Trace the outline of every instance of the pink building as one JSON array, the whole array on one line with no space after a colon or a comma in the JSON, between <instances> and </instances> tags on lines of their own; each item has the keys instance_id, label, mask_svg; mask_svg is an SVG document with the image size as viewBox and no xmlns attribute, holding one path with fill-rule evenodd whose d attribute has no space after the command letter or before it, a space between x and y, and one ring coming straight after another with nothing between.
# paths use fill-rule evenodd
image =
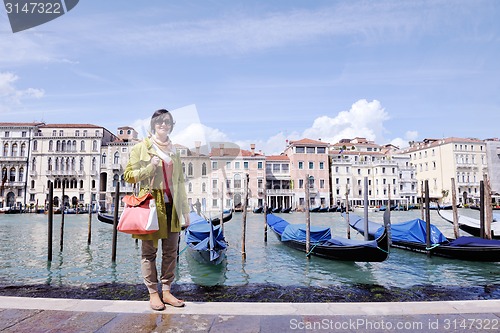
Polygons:
<instances>
[{"instance_id":1,"label":"pink building","mask_svg":"<svg viewBox=\"0 0 500 333\"><path fill-rule=\"evenodd\" d=\"M325 142L305 138L297 141L290 141L283 153L289 158L290 164L290 171L291 187L295 201L294 206L300 210L305 208L305 187L306 177L309 177L310 207L326 207L330 206L329 154L328 153L329 144Z\"/></svg>"}]
</instances>

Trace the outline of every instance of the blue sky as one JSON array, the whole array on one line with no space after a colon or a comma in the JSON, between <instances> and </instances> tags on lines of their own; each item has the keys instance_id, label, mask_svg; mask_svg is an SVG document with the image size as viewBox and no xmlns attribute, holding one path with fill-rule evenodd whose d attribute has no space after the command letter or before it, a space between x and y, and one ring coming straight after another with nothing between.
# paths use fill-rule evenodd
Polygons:
<instances>
[{"instance_id":1,"label":"blue sky","mask_svg":"<svg viewBox=\"0 0 500 333\"><path fill-rule=\"evenodd\" d=\"M13 34L4 10L0 8L0 121L25 121L42 120L52 123L90 123L101 125L114 132L120 126L137 124L138 120L147 118L158 108L177 109L176 118L196 122L198 126L178 126L176 136L185 140L196 137L202 129L207 141L233 141L247 149L251 142L268 154L280 152L287 139L292 140L304 137L329 141L358 136L366 137L382 144L391 142L402 146L409 140L452 136L485 138L500 137L500 1L238 1L145 1L82 1L67 14L43 25Z\"/></svg>"}]
</instances>

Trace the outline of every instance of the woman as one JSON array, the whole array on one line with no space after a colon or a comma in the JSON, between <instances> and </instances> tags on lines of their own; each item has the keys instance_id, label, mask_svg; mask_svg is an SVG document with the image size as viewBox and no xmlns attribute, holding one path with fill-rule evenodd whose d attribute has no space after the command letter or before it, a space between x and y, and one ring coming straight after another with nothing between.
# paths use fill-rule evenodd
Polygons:
<instances>
[{"instance_id":1,"label":"woman","mask_svg":"<svg viewBox=\"0 0 500 333\"><path fill-rule=\"evenodd\" d=\"M140 183L140 195L144 195L150 190L154 198L157 206L159 229L156 233L141 235L133 235L133 237L142 240L141 251L142 249L141 269L145 284L150 294L150 305L152 309L160 311L165 309L165 303L175 307L185 306L184 301L178 299L170 293L171 285L175 277L179 238L179 234L181 230L181 213L184 217L184 226L190 225L189 211L184 184L184 179L180 157L175 151L169 138L174 125L174 120L169 111L162 109L153 113L151 120L151 135L133 147L130 153L130 158L124 174L125 181L132 183ZM160 239L162 254L160 279L162 294L161 298L158 289L158 275L156 267L156 256L159 243Z\"/></svg>"}]
</instances>

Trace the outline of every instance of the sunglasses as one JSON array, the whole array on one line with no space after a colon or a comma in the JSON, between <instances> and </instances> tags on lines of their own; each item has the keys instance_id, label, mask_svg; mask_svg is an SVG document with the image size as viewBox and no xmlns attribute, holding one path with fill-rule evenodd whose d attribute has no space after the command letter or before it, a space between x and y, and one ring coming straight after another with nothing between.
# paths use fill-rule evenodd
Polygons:
<instances>
[{"instance_id":1,"label":"sunglasses","mask_svg":"<svg viewBox=\"0 0 500 333\"><path fill-rule=\"evenodd\" d=\"M155 125L159 125L163 124L168 125L173 125L172 121L168 118L161 118L155 121L154 122Z\"/></svg>"}]
</instances>

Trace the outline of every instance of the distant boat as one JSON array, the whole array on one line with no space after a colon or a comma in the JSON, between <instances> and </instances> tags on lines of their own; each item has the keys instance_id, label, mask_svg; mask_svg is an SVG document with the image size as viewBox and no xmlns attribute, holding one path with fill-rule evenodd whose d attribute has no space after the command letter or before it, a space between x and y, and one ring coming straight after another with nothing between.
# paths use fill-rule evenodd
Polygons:
<instances>
[{"instance_id":1,"label":"distant boat","mask_svg":"<svg viewBox=\"0 0 500 333\"><path fill-rule=\"evenodd\" d=\"M292 209L291 205L290 207L286 208L281 211L281 213L290 213Z\"/></svg>"},{"instance_id":2,"label":"distant boat","mask_svg":"<svg viewBox=\"0 0 500 333\"><path fill-rule=\"evenodd\" d=\"M398 248L411 251L425 253L429 252L433 255L447 258L467 260L472 261L493 262L500 261L500 240L487 240L475 237L471 237L465 236L454 239L446 238L436 226L431 225L431 247L427 249L426 238L426 222L420 219L416 219L396 224L391 224L391 236L392 246ZM349 214L349 225L362 234L364 234L364 218L353 214ZM368 233L370 240L379 236L385 229L380 223L368 222Z\"/></svg>"},{"instance_id":3,"label":"distant boat","mask_svg":"<svg viewBox=\"0 0 500 333\"><path fill-rule=\"evenodd\" d=\"M309 209L311 213L312 212L319 212L319 211L321 207L322 206L317 206L319 207L314 207Z\"/></svg>"},{"instance_id":4,"label":"distant boat","mask_svg":"<svg viewBox=\"0 0 500 333\"><path fill-rule=\"evenodd\" d=\"M188 247L188 251L194 259L202 263L206 263L216 265L220 264L225 258L228 245L224 237L221 226L215 226L203 217L199 216L194 212L190 212L190 224L186 229L186 235L185 240Z\"/></svg>"},{"instance_id":5,"label":"distant boat","mask_svg":"<svg viewBox=\"0 0 500 333\"><path fill-rule=\"evenodd\" d=\"M224 210L223 215L223 223L225 223L231 220L233 215L233 214L232 210ZM211 219L213 225L219 225L220 223L220 218L219 216Z\"/></svg>"},{"instance_id":6,"label":"distant boat","mask_svg":"<svg viewBox=\"0 0 500 333\"><path fill-rule=\"evenodd\" d=\"M311 226L310 241L310 254L332 260L347 261L372 262L380 262L386 260L388 256L388 238L386 232L375 240L369 241L361 241L348 239L337 237L331 237L331 232L329 227ZM305 224L291 224L285 220L273 214L268 214L267 219L267 224L281 242L287 246L305 253L306 245L306 228Z\"/></svg>"},{"instance_id":7,"label":"distant boat","mask_svg":"<svg viewBox=\"0 0 500 333\"><path fill-rule=\"evenodd\" d=\"M264 207L262 206L258 207L257 207L253 209L253 213L259 214L263 212Z\"/></svg>"},{"instance_id":8,"label":"distant boat","mask_svg":"<svg viewBox=\"0 0 500 333\"><path fill-rule=\"evenodd\" d=\"M480 235L480 220L458 214L458 225L460 229L474 236L479 237ZM495 218L498 214L494 214L494 218L491 225L491 235L493 239L500 239L500 221ZM438 214L445 220L453 225L453 212L448 211L444 211L438 210Z\"/></svg>"},{"instance_id":9,"label":"distant boat","mask_svg":"<svg viewBox=\"0 0 500 333\"><path fill-rule=\"evenodd\" d=\"M98 212L97 216L99 221L109 224L113 225L114 223L114 216L109 214L101 213L103 212Z\"/></svg>"}]
</instances>

